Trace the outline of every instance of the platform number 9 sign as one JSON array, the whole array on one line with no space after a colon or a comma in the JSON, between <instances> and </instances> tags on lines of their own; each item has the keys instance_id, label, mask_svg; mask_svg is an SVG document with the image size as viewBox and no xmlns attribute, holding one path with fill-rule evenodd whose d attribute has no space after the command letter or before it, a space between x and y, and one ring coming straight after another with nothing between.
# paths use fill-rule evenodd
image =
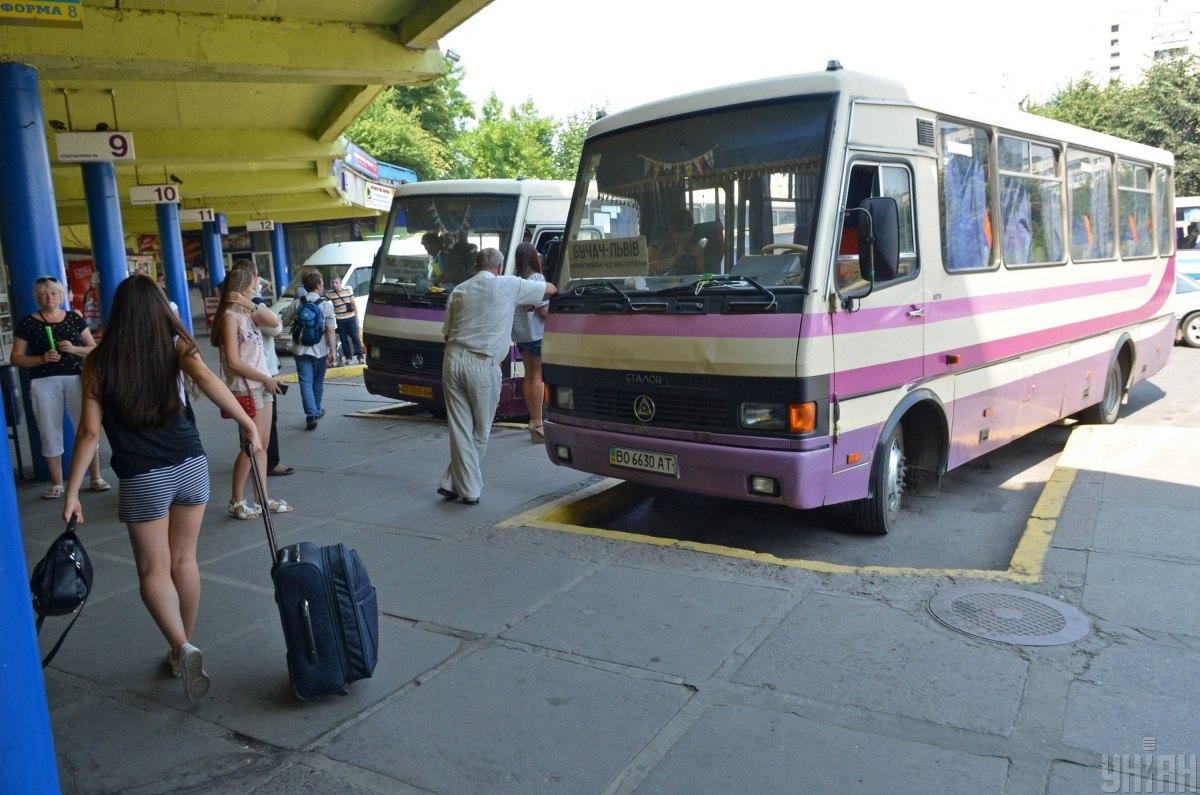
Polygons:
<instances>
[{"instance_id":1,"label":"platform number 9 sign","mask_svg":"<svg viewBox=\"0 0 1200 795\"><path fill-rule=\"evenodd\" d=\"M108 138L108 148L113 159L118 160L126 158L129 154L130 150L130 143L128 137L122 133L112 133Z\"/></svg>"}]
</instances>

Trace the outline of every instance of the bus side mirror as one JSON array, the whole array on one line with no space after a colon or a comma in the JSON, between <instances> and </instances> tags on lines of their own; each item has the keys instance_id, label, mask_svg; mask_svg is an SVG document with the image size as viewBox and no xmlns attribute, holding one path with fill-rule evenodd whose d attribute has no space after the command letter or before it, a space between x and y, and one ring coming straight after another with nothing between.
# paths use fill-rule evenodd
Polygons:
<instances>
[{"instance_id":1,"label":"bus side mirror","mask_svg":"<svg viewBox=\"0 0 1200 795\"><path fill-rule=\"evenodd\" d=\"M893 280L898 275L899 255L899 215L897 201L891 197L872 197L862 200L860 208L869 219L869 223L859 223L859 250L865 254L863 262L863 274L872 284Z\"/></svg>"},{"instance_id":2,"label":"bus side mirror","mask_svg":"<svg viewBox=\"0 0 1200 795\"><path fill-rule=\"evenodd\" d=\"M547 243L546 253L544 259L543 274L547 282L556 283L558 272L561 264L562 254L562 238L556 237Z\"/></svg>"}]
</instances>

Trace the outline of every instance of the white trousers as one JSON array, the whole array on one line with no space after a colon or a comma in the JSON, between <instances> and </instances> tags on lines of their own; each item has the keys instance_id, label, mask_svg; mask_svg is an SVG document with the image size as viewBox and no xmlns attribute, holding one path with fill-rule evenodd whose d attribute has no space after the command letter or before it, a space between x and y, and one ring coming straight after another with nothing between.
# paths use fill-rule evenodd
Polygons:
<instances>
[{"instance_id":1,"label":"white trousers","mask_svg":"<svg viewBox=\"0 0 1200 795\"><path fill-rule=\"evenodd\" d=\"M448 344L443 362L442 376L450 436L450 462L441 481L441 488L447 489L467 498L478 499L482 489L481 464L489 441L491 428L500 397L501 375L499 367L493 359L479 356L456 344Z\"/></svg>"},{"instance_id":2,"label":"white trousers","mask_svg":"<svg viewBox=\"0 0 1200 795\"><path fill-rule=\"evenodd\" d=\"M82 387L80 375L61 375L37 378L30 381L30 396L39 432L43 457L60 457L64 451L64 408L76 429L78 429L82 410Z\"/></svg>"}]
</instances>

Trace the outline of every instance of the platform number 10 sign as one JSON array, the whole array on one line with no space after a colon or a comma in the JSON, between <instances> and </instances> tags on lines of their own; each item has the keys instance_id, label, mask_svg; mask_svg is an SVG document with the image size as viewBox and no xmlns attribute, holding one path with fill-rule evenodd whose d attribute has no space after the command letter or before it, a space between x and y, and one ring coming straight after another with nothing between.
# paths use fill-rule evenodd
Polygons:
<instances>
[{"instance_id":1,"label":"platform number 10 sign","mask_svg":"<svg viewBox=\"0 0 1200 795\"><path fill-rule=\"evenodd\" d=\"M160 204L178 204L181 198L178 187L173 184L162 184L158 185L143 185L130 187L130 204L135 205Z\"/></svg>"}]
</instances>

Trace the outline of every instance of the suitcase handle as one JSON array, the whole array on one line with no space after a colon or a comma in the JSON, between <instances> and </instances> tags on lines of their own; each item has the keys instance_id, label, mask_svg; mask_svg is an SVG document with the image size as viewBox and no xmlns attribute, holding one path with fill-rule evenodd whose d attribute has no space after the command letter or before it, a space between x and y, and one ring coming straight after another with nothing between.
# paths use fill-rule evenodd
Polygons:
<instances>
[{"instance_id":1,"label":"suitcase handle","mask_svg":"<svg viewBox=\"0 0 1200 795\"><path fill-rule=\"evenodd\" d=\"M309 604L308 600L303 600L301 604L301 616L303 620L307 645L307 654L310 664L316 665L319 660L316 644L315 635L312 624Z\"/></svg>"},{"instance_id":2,"label":"suitcase handle","mask_svg":"<svg viewBox=\"0 0 1200 795\"><path fill-rule=\"evenodd\" d=\"M261 507L261 514L264 521L272 567L276 565L279 557L277 540L274 532L266 497L266 492L251 443L248 441L243 444L243 453L248 457L253 488L257 501Z\"/></svg>"}]
</instances>

